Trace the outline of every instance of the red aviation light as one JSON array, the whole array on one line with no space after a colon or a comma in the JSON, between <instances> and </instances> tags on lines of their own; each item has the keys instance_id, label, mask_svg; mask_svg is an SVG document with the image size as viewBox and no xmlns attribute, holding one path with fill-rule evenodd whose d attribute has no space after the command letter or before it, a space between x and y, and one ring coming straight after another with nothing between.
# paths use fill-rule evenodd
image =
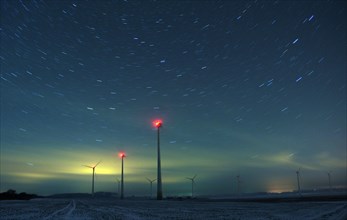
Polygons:
<instances>
[{"instance_id":1,"label":"red aviation light","mask_svg":"<svg viewBox=\"0 0 347 220\"><path fill-rule=\"evenodd\" d=\"M157 128L163 127L162 126L162 120L155 120L154 122L153 120L153 125Z\"/></svg>"},{"instance_id":2,"label":"red aviation light","mask_svg":"<svg viewBox=\"0 0 347 220\"><path fill-rule=\"evenodd\" d=\"M126 154L124 152L120 152L119 155L120 158L126 157Z\"/></svg>"}]
</instances>

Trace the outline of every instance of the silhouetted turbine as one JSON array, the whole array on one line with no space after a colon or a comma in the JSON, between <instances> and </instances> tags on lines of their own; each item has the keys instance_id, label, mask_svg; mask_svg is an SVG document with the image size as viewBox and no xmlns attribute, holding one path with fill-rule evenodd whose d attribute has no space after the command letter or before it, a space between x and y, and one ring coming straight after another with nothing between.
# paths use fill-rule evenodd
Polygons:
<instances>
[{"instance_id":1,"label":"silhouetted turbine","mask_svg":"<svg viewBox=\"0 0 347 220\"><path fill-rule=\"evenodd\" d=\"M92 166L84 165L83 166L90 168L92 168L93 172L92 170L92 195L94 198L94 183L95 169L97 165L98 167L98 164L102 161L99 161L96 165Z\"/></svg>"},{"instance_id":2,"label":"silhouetted turbine","mask_svg":"<svg viewBox=\"0 0 347 220\"><path fill-rule=\"evenodd\" d=\"M331 171L327 172L328 176L329 188L331 190L332 190L331 181Z\"/></svg>"},{"instance_id":3,"label":"silhouetted turbine","mask_svg":"<svg viewBox=\"0 0 347 220\"><path fill-rule=\"evenodd\" d=\"M121 152L120 154L119 152L119 156L121 159L121 193L120 198L123 199L124 199L124 157L126 157L125 153Z\"/></svg>"},{"instance_id":4,"label":"silhouetted turbine","mask_svg":"<svg viewBox=\"0 0 347 220\"><path fill-rule=\"evenodd\" d=\"M195 176L191 178L187 177L185 178L191 180L192 184L192 192L191 195L192 193L191 197L193 198L194 189L195 179L197 175L195 175Z\"/></svg>"},{"instance_id":5,"label":"silhouetted turbine","mask_svg":"<svg viewBox=\"0 0 347 220\"><path fill-rule=\"evenodd\" d=\"M238 175L236 176L237 180L237 193L239 196L240 192L240 175Z\"/></svg>"},{"instance_id":6,"label":"silhouetted turbine","mask_svg":"<svg viewBox=\"0 0 347 220\"><path fill-rule=\"evenodd\" d=\"M160 148L160 128L162 127L163 123L161 120L157 120L153 122L153 124L157 129L157 200L162 200L163 198L162 186L161 169L161 165Z\"/></svg>"},{"instance_id":7,"label":"silhouetted turbine","mask_svg":"<svg viewBox=\"0 0 347 220\"><path fill-rule=\"evenodd\" d=\"M301 197L301 193L300 180L301 176L300 171L300 167L299 170L296 171L297 178L298 192Z\"/></svg>"},{"instance_id":8,"label":"silhouetted turbine","mask_svg":"<svg viewBox=\"0 0 347 220\"><path fill-rule=\"evenodd\" d=\"M150 198L152 198L152 183L158 179L154 179L152 180L148 178L145 178L149 181L150 185Z\"/></svg>"}]
</instances>

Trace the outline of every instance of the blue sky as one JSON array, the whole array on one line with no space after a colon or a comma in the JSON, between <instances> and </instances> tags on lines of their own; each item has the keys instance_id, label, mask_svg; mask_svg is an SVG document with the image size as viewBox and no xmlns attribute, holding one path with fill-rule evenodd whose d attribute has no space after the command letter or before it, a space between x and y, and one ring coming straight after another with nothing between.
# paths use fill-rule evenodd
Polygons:
<instances>
[{"instance_id":1,"label":"blue sky","mask_svg":"<svg viewBox=\"0 0 347 220\"><path fill-rule=\"evenodd\" d=\"M126 152L125 167L126 194L147 195L149 185L146 178L156 178L156 131L151 121L160 117L164 123L161 134L163 190L165 195L186 194L190 193L190 181L185 178L196 175L196 194L231 194L236 192L236 176L241 175L243 192L271 191L275 192L296 190L296 170L301 169L303 189L323 188L328 186L327 172L331 171L334 187L346 186L346 18L346 3L341 1L110 1L1 1L1 192L11 188L32 193L47 194L66 192L91 192L91 170L81 165L92 165L102 160L96 171L96 191L118 191L116 178L120 176L120 160L117 155L122 150Z\"/></svg>"}]
</instances>

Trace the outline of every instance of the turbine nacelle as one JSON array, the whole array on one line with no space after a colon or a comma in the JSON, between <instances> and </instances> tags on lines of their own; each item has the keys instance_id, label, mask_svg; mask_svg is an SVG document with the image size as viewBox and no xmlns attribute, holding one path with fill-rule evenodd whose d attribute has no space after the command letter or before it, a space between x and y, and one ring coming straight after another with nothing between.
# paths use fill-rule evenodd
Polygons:
<instances>
[{"instance_id":1,"label":"turbine nacelle","mask_svg":"<svg viewBox=\"0 0 347 220\"><path fill-rule=\"evenodd\" d=\"M152 183L158 179L154 179L152 180L148 178L145 178L151 183Z\"/></svg>"},{"instance_id":2,"label":"turbine nacelle","mask_svg":"<svg viewBox=\"0 0 347 220\"><path fill-rule=\"evenodd\" d=\"M188 179L195 183L195 179L197 175L195 175L191 178L187 177L185 178Z\"/></svg>"},{"instance_id":3,"label":"turbine nacelle","mask_svg":"<svg viewBox=\"0 0 347 220\"><path fill-rule=\"evenodd\" d=\"M85 165L81 165L89 168L95 169L95 167L97 167L100 163L101 161L98 162L98 163L93 166Z\"/></svg>"},{"instance_id":4,"label":"turbine nacelle","mask_svg":"<svg viewBox=\"0 0 347 220\"><path fill-rule=\"evenodd\" d=\"M162 120L159 119L154 121L153 120L153 125L157 128L163 127L162 126L163 123Z\"/></svg>"}]
</instances>

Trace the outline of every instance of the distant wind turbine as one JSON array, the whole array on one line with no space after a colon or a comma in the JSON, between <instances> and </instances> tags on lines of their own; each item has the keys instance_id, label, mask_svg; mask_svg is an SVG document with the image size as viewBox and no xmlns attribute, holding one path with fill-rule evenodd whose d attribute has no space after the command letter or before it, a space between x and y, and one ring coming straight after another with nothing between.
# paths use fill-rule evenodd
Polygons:
<instances>
[{"instance_id":1,"label":"distant wind turbine","mask_svg":"<svg viewBox=\"0 0 347 220\"><path fill-rule=\"evenodd\" d=\"M238 175L236 176L237 180L237 194L240 195L241 191L241 184L240 175Z\"/></svg>"},{"instance_id":2,"label":"distant wind turbine","mask_svg":"<svg viewBox=\"0 0 347 220\"><path fill-rule=\"evenodd\" d=\"M329 189L332 190L331 181L331 171L329 171L328 173L327 171L329 185Z\"/></svg>"},{"instance_id":3,"label":"distant wind turbine","mask_svg":"<svg viewBox=\"0 0 347 220\"><path fill-rule=\"evenodd\" d=\"M152 186L153 182L157 180L158 179L154 179L152 180L148 178L145 178L149 181L150 185L150 198L152 198Z\"/></svg>"},{"instance_id":4,"label":"distant wind turbine","mask_svg":"<svg viewBox=\"0 0 347 220\"><path fill-rule=\"evenodd\" d=\"M301 193L300 180L301 178L300 167L299 170L296 171L297 178L298 192L301 197Z\"/></svg>"},{"instance_id":5,"label":"distant wind turbine","mask_svg":"<svg viewBox=\"0 0 347 220\"><path fill-rule=\"evenodd\" d=\"M193 198L194 189L195 179L197 175L195 175L195 176L191 178L187 177L185 178L191 180L192 184L192 190L191 197Z\"/></svg>"},{"instance_id":6,"label":"distant wind turbine","mask_svg":"<svg viewBox=\"0 0 347 220\"><path fill-rule=\"evenodd\" d=\"M95 170L96 166L102 161L99 161L96 165L92 166L84 165L83 166L90 168L92 168L93 172L92 173L92 195L94 198L94 182Z\"/></svg>"}]
</instances>

